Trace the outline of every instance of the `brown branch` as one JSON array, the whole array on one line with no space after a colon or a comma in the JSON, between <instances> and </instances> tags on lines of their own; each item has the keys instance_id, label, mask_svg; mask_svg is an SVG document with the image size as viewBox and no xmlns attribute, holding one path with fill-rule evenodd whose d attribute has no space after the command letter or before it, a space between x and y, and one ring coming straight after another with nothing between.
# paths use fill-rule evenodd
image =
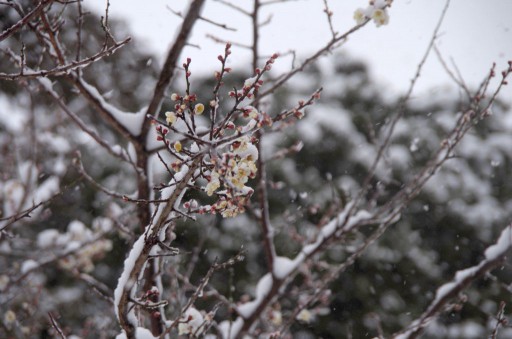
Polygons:
<instances>
[{"instance_id":1,"label":"brown branch","mask_svg":"<svg viewBox=\"0 0 512 339\"><path fill-rule=\"evenodd\" d=\"M176 320L172 322L170 326L167 326L166 333L169 333L173 328L177 326L182 316L195 302L207 286L211 278L216 271L225 269L231 267L237 263L244 260L244 251L242 250L233 257L227 260L226 262L219 264L216 262L213 263L206 274L201 280L199 284L192 295L188 300L186 304L182 309ZM228 300L223 299L223 303Z\"/></svg>"},{"instance_id":2,"label":"brown branch","mask_svg":"<svg viewBox=\"0 0 512 339\"><path fill-rule=\"evenodd\" d=\"M224 29L230 31L236 32L237 30L236 28L230 27L225 24L218 23L214 21L204 17L200 16L199 19L204 21L213 25Z\"/></svg>"},{"instance_id":3,"label":"brown branch","mask_svg":"<svg viewBox=\"0 0 512 339\"><path fill-rule=\"evenodd\" d=\"M502 302L501 300L497 316L496 317L496 324L490 336L488 337L491 339L497 339L498 332L500 325L504 325L503 326L507 325L507 320L504 314L506 304L503 300Z\"/></svg>"},{"instance_id":4,"label":"brown branch","mask_svg":"<svg viewBox=\"0 0 512 339\"><path fill-rule=\"evenodd\" d=\"M39 207L43 205L45 205L52 201L53 199L62 194L62 192L58 192L52 196L48 199L40 202L24 210L18 212L14 214L7 217L0 218L0 221L7 221L7 223L3 225L0 229L0 232L4 231L7 228L11 225L20 220L24 218L30 218L31 216L30 214Z\"/></svg>"},{"instance_id":5,"label":"brown branch","mask_svg":"<svg viewBox=\"0 0 512 339\"><path fill-rule=\"evenodd\" d=\"M274 268L274 261L276 254L273 237L274 237L274 233L273 228L270 222L270 214L269 210L267 188L266 167L262 155L262 143L261 141L263 134L262 130L258 130L255 136L259 141L257 144L258 153L260 154L257 161L258 173L257 171L258 192L258 196L261 213L260 223L263 245L268 272L273 272ZM258 45L259 43L259 27L258 22L259 18L260 2L259 0L254 0L254 4L253 11L251 15L252 23L252 65L254 70L258 69L259 51ZM257 104L254 108L258 109Z\"/></svg>"},{"instance_id":6,"label":"brown branch","mask_svg":"<svg viewBox=\"0 0 512 339\"><path fill-rule=\"evenodd\" d=\"M78 150L76 153L77 157L73 160L75 167L82 177L84 178L97 189L102 192L108 195L126 202L131 202L139 204L143 204L160 203L166 202L166 200L156 200L134 199L129 197L125 194L122 194L111 190L105 187L100 184L86 172L81 159L81 154Z\"/></svg>"},{"instance_id":7,"label":"brown branch","mask_svg":"<svg viewBox=\"0 0 512 339\"><path fill-rule=\"evenodd\" d=\"M66 337L59 325L55 318L53 316L51 312L48 312L48 316L49 316L52 327L53 327L62 339L66 339Z\"/></svg>"},{"instance_id":8,"label":"brown branch","mask_svg":"<svg viewBox=\"0 0 512 339\"><path fill-rule=\"evenodd\" d=\"M131 134L121 123L114 118L113 114L106 105L102 97L97 93L93 93L91 87L83 79L79 74L69 73L67 79L72 82L79 91L110 125L130 141L136 142L136 137ZM66 66L66 60L64 50L54 31L48 21L46 14L44 11L41 15L41 19L48 39L43 39L44 41L49 40L51 47L56 52L56 63L62 66ZM37 30L35 30L36 34L39 34Z\"/></svg>"},{"instance_id":9,"label":"brown branch","mask_svg":"<svg viewBox=\"0 0 512 339\"><path fill-rule=\"evenodd\" d=\"M323 47L318 50L313 54L302 62L301 65L282 75L279 78L273 86L266 90L262 92L260 92L258 98L253 101L253 105L260 100L265 97L269 95L274 93L276 89L280 88L282 86L291 78L298 73L303 71L308 65L315 61L321 56L330 51L337 45L341 42L347 39L350 35L358 30L367 24L371 20L367 19L367 20L360 24L353 27L343 34L334 39L332 39Z\"/></svg>"},{"instance_id":10,"label":"brown branch","mask_svg":"<svg viewBox=\"0 0 512 339\"><path fill-rule=\"evenodd\" d=\"M270 5L278 3L283 3L295 1L304 1L302 0L267 0L269 1L261 2L261 6Z\"/></svg>"},{"instance_id":11,"label":"brown branch","mask_svg":"<svg viewBox=\"0 0 512 339\"><path fill-rule=\"evenodd\" d=\"M204 4L205 0L193 0L184 19L180 30L175 41L169 51L161 72L157 83L155 87L153 96L148 106L146 113L155 117L157 117L164 98L164 94L174 75L178 59L188 40L192 30L200 15L201 10ZM148 119L143 124L141 136L145 136L150 128L150 123Z\"/></svg>"},{"instance_id":12,"label":"brown branch","mask_svg":"<svg viewBox=\"0 0 512 339\"><path fill-rule=\"evenodd\" d=\"M146 111L146 116L157 118L163 101L165 96L165 92L171 81L175 73L177 61L187 43L193 27L199 18L201 10L204 4L205 0L194 0L190 5L174 42L169 51L162 69L151 100ZM141 128L141 133L134 143L137 156L137 166L143 171L137 176L138 198L141 200L148 200L150 196L150 191L148 178L147 167L149 160L149 154L146 148L146 139L151 126L152 119L146 119ZM117 305L119 312L119 319L121 326L126 332L128 338L134 337L133 329L127 318L129 310L128 305L129 291L124 291L119 305ZM149 204L144 205L139 205L138 216L141 229L148 225L153 223L150 213ZM144 288L147 289L156 283L158 273L155 270L155 265L151 264L145 269L144 276L145 279ZM137 263L131 273L138 271L133 277L137 278L148 258L149 251L153 246L146 243L143 255L137 259ZM173 196L168 204L169 210L163 212L164 220L159 219L153 234L158 234L165 223L165 219L172 210L175 202L178 196ZM158 336L162 331L162 325L161 318L151 317L151 329L153 334ZM194 168L187 174L183 187L175 187L174 193L182 191L186 189L189 179L193 176ZM183 184L181 181L178 185ZM156 258L152 260L160 260Z\"/></svg>"},{"instance_id":13,"label":"brown branch","mask_svg":"<svg viewBox=\"0 0 512 339\"><path fill-rule=\"evenodd\" d=\"M137 241L144 241L143 246L139 253L135 252L129 254L138 256L133 259L133 263L132 267L125 267L125 270L130 269L129 272L124 272L120 279L124 277L127 284L126 286L117 286L116 291L121 288L120 294L116 305L119 323L129 339L134 338L135 334L135 329L129 318L129 313L131 308L130 295L136 281L149 258L151 250L155 244L150 239L157 238L166 224L170 214L173 211L178 200L182 195L194 173L202 159L201 157L197 157L190 165L188 170L177 184L175 188L162 209L157 219L147 226L146 231ZM146 275L146 279L154 279L154 272L150 272L151 276ZM131 249L134 251L139 249Z\"/></svg>"},{"instance_id":14,"label":"brown branch","mask_svg":"<svg viewBox=\"0 0 512 339\"><path fill-rule=\"evenodd\" d=\"M40 16L45 30L49 38L51 44L56 54L57 64L64 65L66 64L66 60L64 54L64 50L60 44L60 43L55 34L54 30L51 26L48 20L46 12L42 12Z\"/></svg>"},{"instance_id":15,"label":"brown branch","mask_svg":"<svg viewBox=\"0 0 512 339\"><path fill-rule=\"evenodd\" d=\"M55 0L41 0L37 6L28 13L21 19L15 24L11 26L5 30L0 34L0 42L6 39L17 31L25 25L36 16L40 15L47 5L51 4Z\"/></svg>"},{"instance_id":16,"label":"brown branch","mask_svg":"<svg viewBox=\"0 0 512 339\"><path fill-rule=\"evenodd\" d=\"M86 273L76 271L74 272L73 272L75 276L85 282L96 292L104 299L110 304L113 305L112 292L112 291L109 287L92 276Z\"/></svg>"},{"instance_id":17,"label":"brown branch","mask_svg":"<svg viewBox=\"0 0 512 339\"><path fill-rule=\"evenodd\" d=\"M131 163L133 162L126 156L117 152L112 148L111 144L104 140L96 131L91 128L84 122L79 118L77 114L70 110L57 93L53 89L52 87L47 85L48 79L39 79L42 86L45 90L55 101L58 105L73 121L78 127L92 138L110 154L115 157L122 160ZM107 111L105 114L110 115Z\"/></svg>"},{"instance_id":18,"label":"brown branch","mask_svg":"<svg viewBox=\"0 0 512 339\"><path fill-rule=\"evenodd\" d=\"M226 45L224 44L230 43L231 45L245 49L251 49L252 47L248 45L242 43L227 41L229 40L222 39L211 34L206 34L205 36L215 42L221 44Z\"/></svg>"},{"instance_id":19,"label":"brown branch","mask_svg":"<svg viewBox=\"0 0 512 339\"><path fill-rule=\"evenodd\" d=\"M324 12L326 15L329 26L330 31L331 33L332 39L335 39L337 34L334 29L332 19L333 13L330 9L327 0L323 0L324 4Z\"/></svg>"},{"instance_id":20,"label":"brown branch","mask_svg":"<svg viewBox=\"0 0 512 339\"><path fill-rule=\"evenodd\" d=\"M229 31L237 31L237 29L230 27L225 24L222 24L214 21L205 17L201 16L199 16L198 19L199 19L206 22L218 27L222 28ZM183 14L180 12L173 10L170 6L166 6L167 9L177 16L181 18L183 18Z\"/></svg>"},{"instance_id":21,"label":"brown branch","mask_svg":"<svg viewBox=\"0 0 512 339\"><path fill-rule=\"evenodd\" d=\"M52 257L41 259L35 263L37 264L23 272L16 279L12 279L10 282L2 292L7 293L9 289L13 286L19 285L23 280L33 272L37 270L42 269L47 266L69 256L76 255L79 251L88 246L93 244L98 241L103 239L107 233L101 233L96 235L93 239L82 242L81 245L68 250L64 249L59 253L52 253Z\"/></svg>"},{"instance_id":22,"label":"brown branch","mask_svg":"<svg viewBox=\"0 0 512 339\"><path fill-rule=\"evenodd\" d=\"M372 164L369 169L368 173L363 182L362 187L358 194L354 200L355 202L352 206L352 210L347 215L347 219L354 212L360 202L371 186L370 183L374 177L377 167L389 146L391 138L394 132L394 130L399 120L404 116L407 102L408 102L413 92L415 85L419 78L424 65L433 47L439 31L449 6L451 0L447 0L431 38L428 46L420 62L417 67L416 72L412 80L407 92L400 102L396 113L389 124L386 134L382 143L378 149L376 157L373 160Z\"/></svg>"},{"instance_id":23,"label":"brown branch","mask_svg":"<svg viewBox=\"0 0 512 339\"><path fill-rule=\"evenodd\" d=\"M457 78L456 76L450 69L446 63L437 45L434 45L434 50L438 59L445 71L454 82L464 91L470 101L472 98L470 91L462 78L463 77Z\"/></svg>"},{"instance_id":24,"label":"brown branch","mask_svg":"<svg viewBox=\"0 0 512 339\"><path fill-rule=\"evenodd\" d=\"M252 14L244 9L225 0L215 0L215 1L220 3L241 13L245 15L250 17Z\"/></svg>"},{"instance_id":25,"label":"brown branch","mask_svg":"<svg viewBox=\"0 0 512 339\"><path fill-rule=\"evenodd\" d=\"M84 68L101 59L114 53L120 48L129 42L131 39L129 36L128 38L120 42L85 59L78 61L73 61L65 65L59 66L49 70L33 70L29 72L23 71L23 69L18 73L9 73L11 74L0 73L0 79L11 80L15 80L21 78L32 78L54 76L66 76L69 72L74 71L80 68ZM15 60L20 63L20 66L24 63L19 60ZM15 54L10 51L8 52L12 56Z\"/></svg>"}]
</instances>

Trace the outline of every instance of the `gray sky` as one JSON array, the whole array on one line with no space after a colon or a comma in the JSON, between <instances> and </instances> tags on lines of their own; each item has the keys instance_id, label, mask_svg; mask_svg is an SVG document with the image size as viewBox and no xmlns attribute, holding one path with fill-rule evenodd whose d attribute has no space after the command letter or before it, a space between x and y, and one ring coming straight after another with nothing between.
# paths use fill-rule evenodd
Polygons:
<instances>
[{"instance_id":1,"label":"gray sky","mask_svg":"<svg viewBox=\"0 0 512 339\"><path fill-rule=\"evenodd\" d=\"M436 0L396 0L389 11L390 19L389 25L376 28L372 23L356 33L339 49L368 62L373 75L386 89L396 93L405 91L426 48L446 1ZM452 59L469 85L477 85L487 73L492 63L496 61L499 72L507 66L507 60L512 60L512 0L452 0L438 40L438 45L446 60L451 64ZM285 52L291 49L296 50L299 57L305 57L328 42L330 35L323 11L323 0L301 0L264 7L262 18L272 15L272 22L263 28L260 45L262 53ZM110 15L127 21L133 31L135 42L154 52L161 60L174 37L174 33L180 22L179 18L168 10L167 5L178 11L184 10L189 1L155 0L148 1L128 0L111 0ZM191 43L200 45L202 49L188 48L181 57L191 57L193 61L192 72L213 72L219 66L216 57L224 47L206 38L206 34L211 33L231 41L251 44L250 21L236 12L216 2L210 0L202 12L205 17L237 29L237 32L228 32L204 22L196 26ZM426 65L417 88L420 93L427 91L433 95L453 84L433 54ZM342 33L354 26L353 13L359 7L365 7L368 2L363 0L330 0L329 4L334 13L333 20L336 31ZM240 48L233 48L234 66L246 67L249 56L248 52ZM106 0L91 0L84 2L99 11L105 8ZM290 65L290 59L283 58L276 63L275 68L285 71ZM512 102L512 84L501 94L503 99ZM242 0L236 3L249 9L252 1Z\"/></svg>"}]
</instances>

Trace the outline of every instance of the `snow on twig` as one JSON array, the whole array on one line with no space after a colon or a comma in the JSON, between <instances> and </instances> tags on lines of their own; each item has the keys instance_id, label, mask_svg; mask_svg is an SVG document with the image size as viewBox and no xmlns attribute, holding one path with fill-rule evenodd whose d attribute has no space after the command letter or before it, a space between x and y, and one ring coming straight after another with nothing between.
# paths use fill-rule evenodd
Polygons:
<instances>
[{"instance_id":1,"label":"snow on twig","mask_svg":"<svg viewBox=\"0 0 512 339\"><path fill-rule=\"evenodd\" d=\"M437 289L435 297L425 312L421 316L411 323L411 325L403 331L394 335L393 338L398 339L408 339L418 337L426 326L443 310L448 301L455 297L477 279L498 266L501 265L505 256L512 245L512 223L502 231L502 232L496 243L488 247L484 253L485 257L479 264L456 272L455 277L449 282L442 285Z\"/></svg>"},{"instance_id":2,"label":"snow on twig","mask_svg":"<svg viewBox=\"0 0 512 339\"><path fill-rule=\"evenodd\" d=\"M275 257L273 264L273 271L263 276L259 281L256 288L255 299L237 307L237 311L240 316L236 322L237 326L233 326L230 336L226 335L223 337L228 338L237 337L241 331L247 330L246 328L267 306L278 292L283 284L286 284L287 278L292 276L304 262L322 248L326 242L334 236L339 231L348 232L358 225L366 220L371 218L371 214L367 211L361 210L350 218L347 218L347 213L351 207L350 204L334 218L321 229L316 237L315 242L304 246L302 250L293 260L285 257Z\"/></svg>"},{"instance_id":3,"label":"snow on twig","mask_svg":"<svg viewBox=\"0 0 512 339\"><path fill-rule=\"evenodd\" d=\"M162 198L168 200L163 208L158 208L153 219L154 221L147 226L143 234L137 239L124 263L124 268L114 293L114 302L116 315L121 325L124 330L132 330L137 327L137 320L134 310L131 306L135 295L135 286L140 274L144 269L146 263L156 243L165 229L167 222L174 214L172 212L179 203L196 168L197 164L192 161L191 167L183 165L180 171L174 175L168 187L162 191Z\"/></svg>"},{"instance_id":4,"label":"snow on twig","mask_svg":"<svg viewBox=\"0 0 512 339\"><path fill-rule=\"evenodd\" d=\"M80 78L78 81L101 106L122 126L128 131L129 131L132 136L136 136L140 135L141 131L145 118L145 108L135 113L122 111L107 102L94 86L90 85L84 80Z\"/></svg>"}]
</instances>

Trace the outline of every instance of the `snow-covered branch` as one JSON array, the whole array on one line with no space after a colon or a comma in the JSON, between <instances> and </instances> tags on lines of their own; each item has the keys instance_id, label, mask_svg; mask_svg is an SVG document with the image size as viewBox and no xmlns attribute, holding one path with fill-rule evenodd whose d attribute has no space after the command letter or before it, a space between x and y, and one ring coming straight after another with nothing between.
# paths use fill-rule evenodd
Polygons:
<instances>
[{"instance_id":1,"label":"snow-covered branch","mask_svg":"<svg viewBox=\"0 0 512 339\"><path fill-rule=\"evenodd\" d=\"M423 314L411 323L409 327L393 336L395 339L405 339L416 338L422 333L424 328L444 310L450 300L455 298L472 283L483 276L487 273L503 264L504 260L512 245L512 225L508 225L502 232L495 244L488 247L484 253L484 259L477 265L456 272L454 279L438 288L435 295L434 299Z\"/></svg>"}]
</instances>

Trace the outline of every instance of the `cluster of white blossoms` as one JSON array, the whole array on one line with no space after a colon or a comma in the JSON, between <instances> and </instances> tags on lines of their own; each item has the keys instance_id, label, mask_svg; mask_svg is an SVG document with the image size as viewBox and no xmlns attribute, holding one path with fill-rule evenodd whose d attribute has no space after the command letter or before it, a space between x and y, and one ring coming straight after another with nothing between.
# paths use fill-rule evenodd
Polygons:
<instances>
[{"instance_id":1,"label":"cluster of white blossoms","mask_svg":"<svg viewBox=\"0 0 512 339\"><path fill-rule=\"evenodd\" d=\"M200 116L205 110L205 105L198 103L198 95L189 92L190 58L183 65L186 73L187 87L186 94L173 93L170 98L174 103L174 109L165 113L165 122L156 121L157 141L163 142L173 159L167 169L172 176L181 170L184 165L188 166L193 159L200 159L199 167L193 177L197 183L207 182L202 186L197 186L210 197L215 197L216 201L208 205L202 205L195 199L184 202L183 206L188 213L211 214L220 214L224 217L233 217L244 212L254 191L247 183L256 177L257 170L258 150L255 144L257 140L252 134L260 128L273 125L273 119L267 114L250 105L243 106L242 101L256 97L259 88L263 85L262 75L271 69L278 55L274 53L266 62L264 68L255 69L254 75L244 81L243 87L239 90L230 91L229 96L235 99L236 105L230 112L226 112L223 119L218 97L212 100L208 104L210 121ZM230 72L230 68L225 66L225 61L230 52L230 44L226 44L226 55L217 57L222 63L222 71L215 73L215 78L218 82L217 89L222 85L223 74Z\"/></svg>"},{"instance_id":2,"label":"cluster of white blossoms","mask_svg":"<svg viewBox=\"0 0 512 339\"><path fill-rule=\"evenodd\" d=\"M78 269L84 272L91 272L94 268L94 260L101 258L104 254L112 249L112 241L101 236L112 228L112 223L110 219L102 218L98 218L94 221L92 229L87 227L80 221L73 221L69 224L66 232L62 233L55 229L46 229L38 234L37 244L39 248L46 249L60 249L65 253L70 253L59 260L59 265L64 269Z\"/></svg>"},{"instance_id":3,"label":"cluster of white blossoms","mask_svg":"<svg viewBox=\"0 0 512 339\"><path fill-rule=\"evenodd\" d=\"M213 205L198 206L197 201L187 201L182 205L191 212L197 212L201 214L209 213L214 214L219 213L224 217L233 217L245 211L245 207L254 191L254 190L246 185L249 180L255 178L257 171L256 161L258 157L258 151L251 134L255 128L271 124L271 119L267 114L258 112L256 108L249 106L240 110L240 116L249 120L245 125L237 126L230 120L219 133L217 137L220 142L224 138L231 141L221 142L222 146L215 148L211 155L203 160L201 175L207 182L203 189L209 197L215 195L218 199ZM157 140L164 142L172 153L177 159L170 164L170 168L174 171L179 171L182 165L186 163L189 158L194 157L203 152L207 152L209 140L209 133L202 137L208 143L193 142L189 145L185 140L171 142L166 138L171 135L170 130L159 124L156 128L158 135ZM172 112L167 112L166 117L167 126L171 127L181 117ZM203 107L196 105L195 109L202 113ZM183 98L176 94L172 95L176 98ZM236 138L237 134L241 136Z\"/></svg>"},{"instance_id":4,"label":"cluster of white blossoms","mask_svg":"<svg viewBox=\"0 0 512 339\"><path fill-rule=\"evenodd\" d=\"M372 19L377 27L388 24L389 20L389 16L386 10L386 8L390 6L393 0L371 0L369 4L365 9L361 8L357 9L354 14L354 18L358 25L363 23L367 20Z\"/></svg>"},{"instance_id":5,"label":"cluster of white blossoms","mask_svg":"<svg viewBox=\"0 0 512 339\"><path fill-rule=\"evenodd\" d=\"M214 193L220 198L217 202L210 206L203 207L203 212L220 213L224 217L233 217L245 211L245 207L254 190L246 185L249 179L256 178L257 167L255 162L258 158L258 151L256 147L249 136L242 136L232 142L229 147L229 151L222 154L222 157L212 159L211 163L213 167L210 173L207 177L208 182L205 188L207 195L211 197Z\"/></svg>"}]
</instances>

